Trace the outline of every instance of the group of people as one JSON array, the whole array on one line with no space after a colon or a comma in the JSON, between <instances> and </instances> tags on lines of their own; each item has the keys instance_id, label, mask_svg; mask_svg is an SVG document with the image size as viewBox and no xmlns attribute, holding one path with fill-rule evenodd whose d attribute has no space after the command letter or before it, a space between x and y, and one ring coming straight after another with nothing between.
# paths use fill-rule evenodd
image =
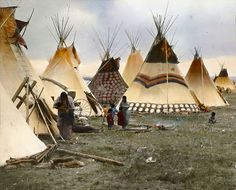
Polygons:
<instances>
[{"instance_id":1,"label":"group of people","mask_svg":"<svg viewBox=\"0 0 236 190\"><path fill-rule=\"evenodd\" d=\"M65 92L62 92L59 97L55 100L54 104L54 108L58 109L58 114L57 125L60 132L61 137L64 139L70 139L72 131L72 129L74 121L74 111L75 107L74 102L72 97ZM115 115L117 115L118 119L118 125L119 125L124 129L126 128L129 122L129 112L128 114L129 105L127 101L127 97L123 96L121 102L119 106L119 111L117 110L115 105L114 104L110 104L110 108L109 109L107 108L103 110L104 112L104 117L105 117L107 121L108 129L110 129L114 126ZM215 113L216 112L212 112L208 122L210 123L214 123L216 122Z\"/></svg>"},{"instance_id":2,"label":"group of people","mask_svg":"<svg viewBox=\"0 0 236 190\"><path fill-rule=\"evenodd\" d=\"M117 113L118 121L118 125L125 129L128 124L129 120L129 116L128 111L129 105L127 101L127 97L123 95L122 100L119 106L119 111L116 109L115 104L111 103L110 106L110 107L107 111L107 109L105 106L104 113L104 117L106 117L108 126L108 129L110 129L112 128L114 124L115 116Z\"/></svg>"},{"instance_id":3,"label":"group of people","mask_svg":"<svg viewBox=\"0 0 236 190\"><path fill-rule=\"evenodd\" d=\"M58 110L57 124L60 134L63 139L70 139L72 133L72 129L74 122L74 111L75 107L73 97L69 95L65 92L62 92L58 98L54 101L54 103L53 107ZM126 128L128 124L129 117L128 110L129 107L126 96L123 96L119 108L119 112L116 108L114 104L111 104L109 109L108 110L104 110L104 114L106 117L108 126L108 130L112 128L114 124L114 119L116 114L117 114L118 120L118 125L122 126L122 128Z\"/></svg>"}]
</instances>

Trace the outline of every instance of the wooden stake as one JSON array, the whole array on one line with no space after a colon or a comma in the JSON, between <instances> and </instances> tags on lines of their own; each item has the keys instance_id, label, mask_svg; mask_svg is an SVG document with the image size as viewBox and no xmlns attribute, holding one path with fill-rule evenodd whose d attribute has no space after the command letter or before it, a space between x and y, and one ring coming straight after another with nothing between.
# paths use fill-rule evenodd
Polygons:
<instances>
[{"instance_id":1,"label":"wooden stake","mask_svg":"<svg viewBox=\"0 0 236 190\"><path fill-rule=\"evenodd\" d=\"M57 149L58 151L69 154L77 156L84 158L88 158L96 160L104 163L108 163L119 166L123 166L125 165L121 162L107 158L94 155L92 155L81 153L68 150L62 149Z\"/></svg>"},{"instance_id":2,"label":"wooden stake","mask_svg":"<svg viewBox=\"0 0 236 190\"><path fill-rule=\"evenodd\" d=\"M35 96L35 95L30 87L30 91L34 99L37 106L42 117L48 131L51 137L55 144L57 144L57 142L54 137L47 123L45 116L44 116L41 108L36 97Z\"/></svg>"}]
</instances>

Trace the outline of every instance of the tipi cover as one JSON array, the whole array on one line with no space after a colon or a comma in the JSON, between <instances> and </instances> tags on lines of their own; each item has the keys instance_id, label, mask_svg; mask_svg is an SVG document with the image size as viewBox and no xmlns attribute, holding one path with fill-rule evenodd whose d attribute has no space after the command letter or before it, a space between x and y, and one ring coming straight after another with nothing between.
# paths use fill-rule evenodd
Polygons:
<instances>
[{"instance_id":1,"label":"tipi cover","mask_svg":"<svg viewBox=\"0 0 236 190\"><path fill-rule=\"evenodd\" d=\"M89 83L89 87L91 91L94 95L100 104L104 105L106 104L110 104L112 103L116 105L119 101L127 89L128 87L127 85L121 76L119 72L119 58L115 59L112 57L113 58L109 58L104 61L103 61L96 74L93 78L91 82Z\"/></svg>"},{"instance_id":2,"label":"tipi cover","mask_svg":"<svg viewBox=\"0 0 236 190\"><path fill-rule=\"evenodd\" d=\"M129 39L131 47L131 51L129 56L128 57L122 76L125 81L126 82L129 87L133 81L140 70L143 63L144 62L140 52L137 48L139 41L139 36L133 37L127 33L127 35Z\"/></svg>"},{"instance_id":3,"label":"tipi cover","mask_svg":"<svg viewBox=\"0 0 236 190\"><path fill-rule=\"evenodd\" d=\"M42 151L46 149L45 144L38 139L34 134L31 128L29 127L20 113L15 107L13 103L9 98L1 84L0 85L0 141L0 166L4 165L6 161L12 158L19 158L33 155Z\"/></svg>"},{"instance_id":4,"label":"tipi cover","mask_svg":"<svg viewBox=\"0 0 236 190\"><path fill-rule=\"evenodd\" d=\"M43 92L42 89L44 88L42 82L34 70L31 64L24 53L20 46L21 45L27 47L25 42L20 33L23 27L25 27L28 22L19 21L15 19L14 14L17 7L0 7L0 26L1 24L0 33L0 81L6 90L7 94L12 98L16 91L19 87L25 77L29 77L31 83L33 80L38 81L36 85L33 89L35 94L41 98L42 102L46 101L48 107L44 109L52 108L53 102L44 89ZM35 133L39 134L48 132L41 116L37 108L33 110L33 111L29 119L29 124L33 129ZM56 124L54 120L50 120L50 128L54 134L58 134L58 130ZM20 109L25 118L25 110L26 106L22 105ZM22 97L23 95L23 91L20 95ZM42 94L40 96L41 90ZM31 112L31 110L28 111Z\"/></svg>"},{"instance_id":5,"label":"tipi cover","mask_svg":"<svg viewBox=\"0 0 236 190\"><path fill-rule=\"evenodd\" d=\"M78 99L82 99L87 100L86 92L90 93L90 91L81 76L78 69L80 64L80 60L73 42L70 46L66 46L65 41L70 32L72 28L71 28L66 25L62 25L58 22L58 18L56 16L55 21L57 21L57 25L55 24L58 36L60 40L59 44L55 53L52 58L51 58L47 67L42 75L43 83L51 97L57 98L63 90L69 91L71 90L76 92L75 100ZM91 115L101 115L101 111L99 105L99 104L92 106L88 100L88 105L90 106L92 111ZM66 31L62 31L65 27ZM60 85L56 85L57 82ZM65 22L66 24L69 22Z\"/></svg>"},{"instance_id":6,"label":"tipi cover","mask_svg":"<svg viewBox=\"0 0 236 190\"><path fill-rule=\"evenodd\" d=\"M127 97L128 102L130 102L130 110L134 111L145 112L157 113L166 112L195 112L199 110L191 93L178 67L178 61L177 57L165 37L165 35L168 30L169 26L171 26L171 21L165 28L164 23L165 19L163 19L159 16L153 18L154 19L158 32L153 44L144 62L140 71L131 85L125 94Z\"/></svg>"},{"instance_id":7,"label":"tipi cover","mask_svg":"<svg viewBox=\"0 0 236 190\"><path fill-rule=\"evenodd\" d=\"M235 90L235 86L231 79L229 78L228 74L227 69L222 67L222 68L219 74L215 79L215 81L214 81L216 86L222 88L224 89L222 90L228 90L226 89Z\"/></svg>"},{"instance_id":8,"label":"tipi cover","mask_svg":"<svg viewBox=\"0 0 236 190\"><path fill-rule=\"evenodd\" d=\"M185 78L187 82L190 89L194 92L201 104L203 104L208 107L215 106L223 106L227 105L227 103L214 84L213 80L211 79L202 59L199 55L197 49L192 63Z\"/></svg>"}]
</instances>

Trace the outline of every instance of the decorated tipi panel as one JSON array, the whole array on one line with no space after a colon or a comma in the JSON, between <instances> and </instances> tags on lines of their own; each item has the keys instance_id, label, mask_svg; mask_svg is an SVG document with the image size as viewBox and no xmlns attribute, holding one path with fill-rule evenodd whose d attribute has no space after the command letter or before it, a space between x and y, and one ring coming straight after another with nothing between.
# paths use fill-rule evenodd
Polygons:
<instances>
[{"instance_id":1,"label":"decorated tipi panel","mask_svg":"<svg viewBox=\"0 0 236 190\"><path fill-rule=\"evenodd\" d=\"M148 54L138 74L129 88L125 94L130 102L130 110L134 111L145 112L157 113L184 112L196 112L200 110L196 104L196 100L189 89L187 84L180 71L178 67L178 59L172 48L166 40L165 34L170 26L164 27L164 23L165 19L163 19L159 16L154 17L155 24L157 28L158 33ZM170 20L169 25L173 24Z\"/></svg>"},{"instance_id":2,"label":"decorated tipi panel","mask_svg":"<svg viewBox=\"0 0 236 190\"><path fill-rule=\"evenodd\" d=\"M11 99L23 81L25 77L29 77L29 83L36 81L37 83L33 90L36 96L40 98L42 101L46 101L47 106L52 109L53 105L53 102L50 97L47 93L43 86L42 82L34 70L31 64L24 53L20 46L21 45L27 46L19 32L22 30L22 27L26 26L26 22L15 20L14 15L16 7L10 7L6 8L0 8L0 23L2 26L0 30L0 81ZM33 110L29 119L29 124L33 129L35 133L39 134L44 133L48 133L48 131L39 112L36 105L36 109ZM50 126L54 133L54 134L58 134L58 129L57 129L55 121L52 120ZM26 119L26 107L24 103L20 108L21 113ZM25 92L21 91L23 92L18 97L23 97ZM30 99L34 101L33 97ZM18 98L16 103L18 103ZM29 114L31 111L29 109ZM33 109L33 107L30 108Z\"/></svg>"},{"instance_id":3,"label":"decorated tipi panel","mask_svg":"<svg viewBox=\"0 0 236 190\"><path fill-rule=\"evenodd\" d=\"M131 86L125 94L130 102L130 110L134 111L145 112L157 113L166 112L195 112L199 111L194 99L184 79L180 73L179 68L175 65L171 65L163 64L159 67L155 64L149 64L145 63L142 68L140 72L135 79ZM167 75L167 70L169 71Z\"/></svg>"},{"instance_id":4,"label":"decorated tipi panel","mask_svg":"<svg viewBox=\"0 0 236 190\"><path fill-rule=\"evenodd\" d=\"M215 79L215 81L214 81L216 86L222 89L224 90L222 91L225 91L229 89L230 91L231 89L231 91L236 89L236 88L234 84L230 78L229 79L228 73L226 68L222 68L219 74Z\"/></svg>"},{"instance_id":5,"label":"decorated tipi panel","mask_svg":"<svg viewBox=\"0 0 236 190\"><path fill-rule=\"evenodd\" d=\"M200 103L207 107L214 106L224 106L228 104L226 101L220 93L214 84L213 80L211 79L209 74L203 62L202 58L201 58L196 49L196 51L193 62L192 63L185 78L188 84L190 89L194 92Z\"/></svg>"},{"instance_id":6,"label":"decorated tipi panel","mask_svg":"<svg viewBox=\"0 0 236 190\"><path fill-rule=\"evenodd\" d=\"M118 70L119 68L119 58L116 59L112 58L106 59L108 60L103 61L95 76L93 78L89 85L89 87L91 91L94 95L100 104L104 105L105 104L110 104L112 103L116 105L118 103L128 87L127 85L121 76Z\"/></svg>"},{"instance_id":7,"label":"decorated tipi panel","mask_svg":"<svg viewBox=\"0 0 236 190\"><path fill-rule=\"evenodd\" d=\"M9 158L19 158L33 155L42 151L46 149L45 144L38 139L34 134L32 130L28 125L25 120L20 113L15 107L13 103L8 96L1 84L0 85L0 141L0 166L4 165Z\"/></svg>"}]
</instances>

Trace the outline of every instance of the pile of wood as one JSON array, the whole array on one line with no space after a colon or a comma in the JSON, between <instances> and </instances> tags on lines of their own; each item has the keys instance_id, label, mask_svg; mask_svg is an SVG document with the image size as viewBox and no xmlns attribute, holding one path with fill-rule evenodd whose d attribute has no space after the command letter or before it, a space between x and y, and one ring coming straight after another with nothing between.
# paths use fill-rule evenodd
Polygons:
<instances>
[{"instance_id":1,"label":"pile of wood","mask_svg":"<svg viewBox=\"0 0 236 190\"><path fill-rule=\"evenodd\" d=\"M47 149L46 149L43 151L34 155L22 158L10 158L10 159L6 161L7 165L17 165L25 163L37 164L43 161L45 157L46 157L58 146L54 144L52 145L48 145Z\"/></svg>"}]
</instances>

